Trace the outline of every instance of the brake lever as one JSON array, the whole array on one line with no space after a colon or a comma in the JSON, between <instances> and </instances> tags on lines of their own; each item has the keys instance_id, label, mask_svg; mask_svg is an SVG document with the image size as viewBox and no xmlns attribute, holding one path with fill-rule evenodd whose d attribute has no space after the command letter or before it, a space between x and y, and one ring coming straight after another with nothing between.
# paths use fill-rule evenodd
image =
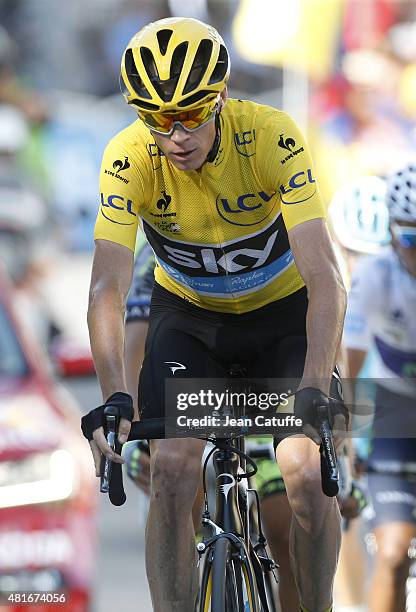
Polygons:
<instances>
[{"instance_id":1,"label":"brake lever","mask_svg":"<svg viewBox=\"0 0 416 612\"><path fill-rule=\"evenodd\" d=\"M123 505L126 500L126 496L123 485L122 464L112 462L108 457L102 457L101 472L100 491L109 494L109 498L112 504L118 506ZM117 407L109 405L104 409L105 426L105 430L107 442L114 452L121 455L122 445L118 440L119 411Z\"/></svg>"},{"instance_id":2,"label":"brake lever","mask_svg":"<svg viewBox=\"0 0 416 612\"><path fill-rule=\"evenodd\" d=\"M102 460L100 484L100 492L105 493L109 493L113 462L108 458L103 456ZM108 444L114 452L115 449L116 425L117 418L115 414L106 414L107 407L105 411L106 438Z\"/></svg>"},{"instance_id":3,"label":"brake lever","mask_svg":"<svg viewBox=\"0 0 416 612\"><path fill-rule=\"evenodd\" d=\"M322 487L324 494L330 497L336 496L339 491L339 471L337 457L331 428L329 420L328 410L328 406L321 406L317 408L319 423L319 432L321 439L320 451L321 457L321 469Z\"/></svg>"}]
</instances>

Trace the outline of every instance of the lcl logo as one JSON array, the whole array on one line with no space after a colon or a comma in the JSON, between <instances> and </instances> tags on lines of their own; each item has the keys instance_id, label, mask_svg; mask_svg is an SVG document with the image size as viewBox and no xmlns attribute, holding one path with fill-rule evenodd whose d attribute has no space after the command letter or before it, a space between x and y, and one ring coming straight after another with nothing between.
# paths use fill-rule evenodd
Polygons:
<instances>
[{"instance_id":1,"label":"lcl logo","mask_svg":"<svg viewBox=\"0 0 416 612\"><path fill-rule=\"evenodd\" d=\"M294 174L285 185L281 185L279 189L281 193L281 197L282 203L289 205L294 204L299 204L313 197L316 192L316 181L313 176L311 168L305 171L301 171ZM303 190L297 194L296 193L299 188ZM293 199L299 197L302 199Z\"/></svg>"},{"instance_id":2,"label":"lcl logo","mask_svg":"<svg viewBox=\"0 0 416 612\"><path fill-rule=\"evenodd\" d=\"M114 194L106 197L102 192L101 195L101 204L100 211L103 217L104 217L109 221L121 225L132 225L136 222L131 219L136 217L136 214L133 209L133 203L131 199L126 200L124 197ZM114 213L117 218L114 218ZM116 213L113 211L119 211Z\"/></svg>"},{"instance_id":3,"label":"lcl logo","mask_svg":"<svg viewBox=\"0 0 416 612\"><path fill-rule=\"evenodd\" d=\"M295 174L289 179L288 184L288 188L283 185L280 186L280 190L283 195L287 194L294 190L306 186L308 183L313 184L317 181L313 178L311 169L308 169L306 172L302 171Z\"/></svg>"},{"instance_id":4,"label":"lcl logo","mask_svg":"<svg viewBox=\"0 0 416 612\"><path fill-rule=\"evenodd\" d=\"M276 192L269 194L263 191L255 193L240 194L235 200L233 199L217 196L216 203L217 210L220 216L226 221L232 224L244 226L254 225L264 220L269 214L272 209L272 203L266 207L263 206L271 201ZM257 213L253 214L257 209Z\"/></svg>"},{"instance_id":5,"label":"lcl logo","mask_svg":"<svg viewBox=\"0 0 416 612\"><path fill-rule=\"evenodd\" d=\"M254 128L253 130L249 130L239 133L234 133L234 140L236 148L239 154L245 157L252 157L255 153L255 147L256 133Z\"/></svg>"}]
</instances>

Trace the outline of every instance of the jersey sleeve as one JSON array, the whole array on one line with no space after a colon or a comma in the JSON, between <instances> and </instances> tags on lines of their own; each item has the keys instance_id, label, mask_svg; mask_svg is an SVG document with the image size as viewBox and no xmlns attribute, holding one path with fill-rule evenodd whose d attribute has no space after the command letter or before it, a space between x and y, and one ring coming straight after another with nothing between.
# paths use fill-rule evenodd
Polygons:
<instances>
[{"instance_id":1,"label":"jersey sleeve","mask_svg":"<svg viewBox=\"0 0 416 612\"><path fill-rule=\"evenodd\" d=\"M376 314L379 300L379 289L377 285L377 271L373 259L365 257L357 263L351 279L351 286L348 297L347 309L344 326L344 343L347 348L367 351L370 347L372 339L374 323L374 318Z\"/></svg>"},{"instance_id":2,"label":"jersey sleeve","mask_svg":"<svg viewBox=\"0 0 416 612\"><path fill-rule=\"evenodd\" d=\"M300 130L293 119L285 113L276 111L267 120L260 131L259 137L260 143L259 151L260 173L268 188L279 191L282 213L285 225L288 230L301 223L316 218L326 218L326 210L319 191L308 146Z\"/></svg>"},{"instance_id":3,"label":"jersey sleeve","mask_svg":"<svg viewBox=\"0 0 416 612\"><path fill-rule=\"evenodd\" d=\"M94 239L104 239L125 246L134 252L138 223L138 216L139 204L144 195L143 182L134 161L125 146L115 137L107 146L104 152L100 174L100 204L97 216L94 233Z\"/></svg>"}]
</instances>

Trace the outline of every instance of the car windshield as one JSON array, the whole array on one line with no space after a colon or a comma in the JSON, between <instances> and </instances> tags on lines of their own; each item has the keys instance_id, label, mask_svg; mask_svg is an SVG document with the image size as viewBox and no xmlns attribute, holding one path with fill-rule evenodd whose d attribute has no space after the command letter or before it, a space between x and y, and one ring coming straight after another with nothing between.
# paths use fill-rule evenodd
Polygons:
<instances>
[{"instance_id":1,"label":"car windshield","mask_svg":"<svg viewBox=\"0 0 416 612\"><path fill-rule=\"evenodd\" d=\"M25 376L28 372L29 368L10 320L2 305L0 303L0 378L17 377Z\"/></svg>"}]
</instances>

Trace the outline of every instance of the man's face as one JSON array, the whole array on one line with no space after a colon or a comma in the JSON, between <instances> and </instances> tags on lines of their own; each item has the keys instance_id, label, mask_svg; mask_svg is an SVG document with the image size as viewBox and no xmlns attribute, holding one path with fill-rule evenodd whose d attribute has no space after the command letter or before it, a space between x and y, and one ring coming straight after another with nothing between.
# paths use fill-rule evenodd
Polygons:
<instances>
[{"instance_id":1,"label":"man's face","mask_svg":"<svg viewBox=\"0 0 416 612\"><path fill-rule=\"evenodd\" d=\"M163 152L169 161L178 169L186 171L199 169L205 161L207 156L213 145L216 133L215 120L211 120L197 130L192 132L187 131L178 124L176 125L172 134L166 136L153 132L152 133L156 143Z\"/></svg>"},{"instance_id":2,"label":"man's face","mask_svg":"<svg viewBox=\"0 0 416 612\"><path fill-rule=\"evenodd\" d=\"M194 131L187 131L178 123L174 126L175 128L172 134L166 135L151 131L156 143L171 163L180 170L188 171L200 169L206 160L208 154L213 146L216 134L215 115L213 118ZM217 112L221 112L227 98L227 88L224 88L220 95L218 100L211 109L215 108Z\"/></svg>"},{"instance_id":3,"label":"man's face","mask_svg":"<svg viewBox=\"0 0 416 612\"><path fill-rule=\"evenodd\" d=\"M404 246L400 243L399 232L401 227L405 227L412 228L416 233L416 222L413 223L400 221L396 221L390 225L390 229L392 236L392 244L401 261L411 275L416 277L416 246ZM395 225L399 227L395 230Z\"/></svg>"}]
</instances>

